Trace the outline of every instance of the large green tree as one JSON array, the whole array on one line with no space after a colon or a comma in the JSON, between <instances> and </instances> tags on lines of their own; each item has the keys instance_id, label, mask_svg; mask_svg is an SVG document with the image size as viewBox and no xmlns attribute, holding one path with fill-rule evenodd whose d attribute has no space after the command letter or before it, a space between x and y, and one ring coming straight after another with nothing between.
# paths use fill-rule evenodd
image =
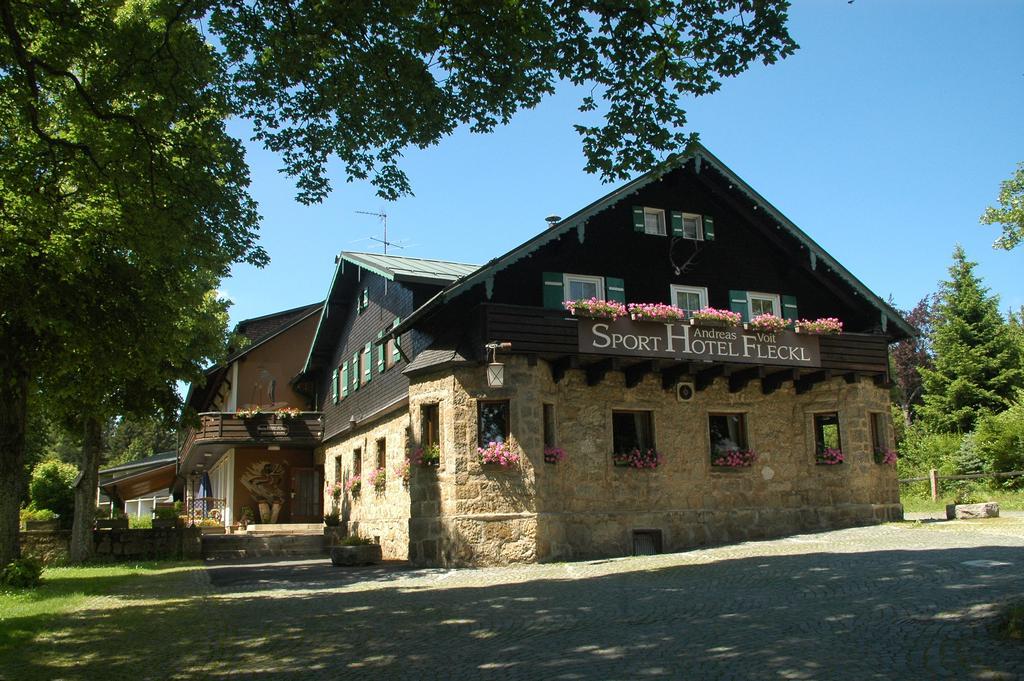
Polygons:
<instances>
[{"instance_id":1,"label":"large green tree","mask_svg":"<svg viewBox=\"0 0 1024 681\"><path fill-rule=\"evenodd\" d=\"M300 201L320 201L331 190L326 165L331 156L339 157L348 180L369 178L383 197L392 199L411 190L399 163L404 148L433 146L463 124L475 132L488 132L523 108L532 108L559 86L582 86L581 122L574 126L582 141L587 170L611 181L654 168L669 155L681 151L695 136L684 131L683 97L704 95L718 91L724 78L742 73L755 60L769 64L794 52L797 46L786 30L787 0L506 0L389 0L378 2L316 2L308 0L233 0L211 3L210 26L225 47L244 114L254 122L257 139L283 155L285 171L298 179Z\"/></svg>"},{"instance_id":2,"label":"large green tree","mask_svg":"<svg viewBox=\"0 0 1024 681\"><path fill-rule=\"evenodd\" d=\"M0 1L0 434L0 565L17 554L18 490L24 452L28 397L33 385L56 421L82 436L82 479L77 490L75 532L80 558L89 554L81 530L91 523L102 426L114 415L174 406L173 381L198 376L204 357L216 350L224 333L224 305L209 294L233 261L264 262L265 256L255 244L258 217L247 191L248 174L240 144L225 133L224 119L231 114L224 65L194 25L201 16L189 7L159 0L127 2Z\"/></svg>"},{"instance_id":3,"label":"large green tree","mask_svg":"<svg viewBox=\"0 0 1024 681\"><path fill-rule=\"evenodd\" d=\"M1001 183L998 201L998 207L987 207L981 218L982 225L999 225L1002 229L1002 233L993 244L994 248L1010 250L1018 245L1024 238L1024 163L1020 163L1017 168L1015 173L1007 180Z\"/></svg>"},{"instance_id":4,"label":"large green tree","mask_svg":"<svg viewBox=\"0 0 1024 681\"><path fill-rule=\"evenodd\" d=\"M982 414L1002 412L1012 404L1016 391L1024 385L1024 370L1021 363L1020 348L1008 324L998 310L998 296L991 296L974 271L976 264L968 260L962 247L958 245L954 252L949 281L943 281L933 311L930 344L933 355L933 368L920 368L924 387L924 403L919 413L930 430L940 432L969 432Z\"/></svg>"},{"instance_id":5,"label":"large green tree","mask_svg":"<svg viewBox=\"0 0 1024 681\"><path fill-rule=\"evenodd\" d=\"M686 95L707 95L755 61L771 63L797 49L786 29L786 0L608 0L396 0L361 2L274 0L0 0L0 565L17 553L17 488L24 455L27 396L35 385L62 423L82 434L82 501L97 464L103 423L112 416L161 404L170 380L193 376L205 351L182 341L181 330L201 326L203 339L215 336L216 312L205 306L207 291L234 261L264 262L264 254L255 245L256 211L246 192L248 177L240 145L225 134L223 120L237 114L253 120L257 139L283 157L284 170L297 180L300 201L319 201L330 191L326 163L337 156L347 181L369 178L383 197L394 198L411 190L398 162L405 148L433 146L460 126L486 133L565 84L582 87L580 134L589 170L610 181L657 165L692 142L681 103Z\"/></svg>"},{"instance_id":6,"label":"large green tree","mask_svg":"<svg viewBox=\"0 0 1024 681\"><path fill-rule=\"evenodd\" d=\"M175 425L166 417L175 415L162 415L147 413L140 416L121 416L110 423L105 439L106 445L106 456L103 463L107 466L114 466L131 462L164 452L175 450L177 445Z\"/></svg>"}]
</instances>

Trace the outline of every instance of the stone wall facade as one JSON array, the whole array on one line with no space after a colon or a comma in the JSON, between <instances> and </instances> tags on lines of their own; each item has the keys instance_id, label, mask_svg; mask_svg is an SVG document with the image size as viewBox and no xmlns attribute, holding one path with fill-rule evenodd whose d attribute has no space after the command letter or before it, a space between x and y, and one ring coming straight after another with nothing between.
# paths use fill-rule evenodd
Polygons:
<instances>
[{"instance_id":1,"label":"stone wall facade","mask_svg":"<svg viewBox=\"0 0 1024 681\"><path fill-rule=\"evenodd\" d=\"M340 513L342 526L347 533L380 540L384 559L404 560L408 558L409 524L412 506L410 485L403 483L395 471L410 454L408 433L409 411L403 408L375 421L362 426L353 432L332 438L317 451L317 460L323 462L325 478L328 486L338 481L343 483L354 474L356 450L360 453L362 484L358 495L344 494L336 505L329 493L325 492L324 505L325 513L330 513L334 507ZM378 444L383 439L385 446L386 486L381 493L365 480L369 472L377 467Z\"/></svg>"},{"instance_id":2,"label":"stone wall facade","mask_svg":"<svg viewBox=\"0 0 1024 681\"><path fill-rule=\"evenodd\" d=\"M490 565L632 554L634 530L659 530L664 551L676 551L701 545L783 535L800 531L879 522L902 518L895 467L874 463L869 414L876 413L892 446L887 390L867 381L848 383L838 377L797 396L792 383L766 396L755 379L741 392L730 393L723 378L684 403L662 388L659 375L648 375L637 387L625 388L623 373L609 372L600 384L588 387L584 372L573 369L556 385L546 362L506 357L506 388L487 388L483 367L466 367L413 377L405 422L410 426L412 449L421 439L420 407L430 403L439 405L442 459L437 470L414 467L410 490L409 559L418 564ZM640 410L652 412L656 446L664 458L659 468L640 470L612 465L612 410ZM518 466L480 465L477 453L477 405L480 400L509 399L511 436L524 456ZM749 446L760 455L752 468L724 469L711 466L708 413L744 413ZM831 467L815 463L813 414L838 412L845 463ZM554 406L556 441L569 455L559 464L545 464L543 458L543 404Z\"/></svg>"}]
</instances>

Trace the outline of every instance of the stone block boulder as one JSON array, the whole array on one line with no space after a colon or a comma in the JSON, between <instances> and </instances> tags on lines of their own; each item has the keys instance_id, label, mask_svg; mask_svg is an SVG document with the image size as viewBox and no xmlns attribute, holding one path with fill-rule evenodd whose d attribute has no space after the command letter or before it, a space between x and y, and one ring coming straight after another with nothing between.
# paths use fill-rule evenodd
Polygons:
<instances>
[{"instance_id":1,"label":"stone block boulder","mask_svg":"<svg viewBox=\"0 0 1024 681\"><path fill-rule=\"evenodd\" d=\"M382 559L382 550L380 544L373 544L369 545L337 546L331 547L331 560L333 565L338 566L347 566L370 565L379 563Z\"/></svg>"},{"instance_id":2,"label":"stone block boulder","mask_svg":"<svg viewBox=\"0 0 1024 681\"><path fill-rule=\"evenodd\" d=\"M961 519L990 518L999 517L999 507L997 502L986 502L985 503L969 504L960 504L955 506L955 519Z\"/></svg>"}]
</instances>

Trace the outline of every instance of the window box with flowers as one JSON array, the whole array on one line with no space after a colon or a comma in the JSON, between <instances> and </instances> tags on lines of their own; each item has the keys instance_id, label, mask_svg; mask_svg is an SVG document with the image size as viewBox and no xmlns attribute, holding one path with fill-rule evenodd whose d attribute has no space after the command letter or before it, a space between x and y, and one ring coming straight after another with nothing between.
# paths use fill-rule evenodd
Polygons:
<instances>
[{"instance_id":1,"label":"window box with flowers","mask_svg":"<svg viewBox=\"0 0 1024 681\"><path fill-rule=\"evenodd\" d=\"M742 322L742 314L728 310L717 309L710 307L706 307L690 313L690 324L696 326L707 326L716 327L737 326Z\"/></svg>"},{"instance_id":2,"label":"window box with flowers","mask_svg":"<svg viewBox=\"0 0 1024 681\"><path fill-rule=\"evenodd\" d=\"M748 322L744 324L744 328L749 331L754 331L772 333L776 333L784 330L789 327L790 323L788 320L778 317L770 313L764 313L754 317Z\"/></svg>"},{"instance_id":3,"label":"window box with flowers","mask_svg":"<svg viewBox=\"0 0 1024 681\"><path fill-rule=\"evenodd\" d=\"M819 465L838 465L844 463L844 455L841 450L833 448L825 448L816 455L816 463Z\"/></svg>"},{"instance_id":4,"label":"window box with flowers","mask_svg":"<svg viewBox=\"0 0 1024 681\"><path fill-rule=\"evenodd\" d=\"M495 464L507 468L519 463L520 457L517 446L513 443L498 442L492 441L485 447L477 447L481 464Z\"/></svg>"},{"instance_id":5,"label":"window box with flowers","mask_svg":"<svg viewBox=\"0 0 1024 681\"><path fill-rule=\"evenodd\" d=\"M796 322L795 329L796 333L801 333L813 335L837 335L841 333L843 328L843 324L838 318L821 318L814 320L800 320Z\"/></svg>"},{"instance_id":6,"label":"window box with flowers","mask_svg":"<svg viewBox=\"0 0 1024 681\"><path fill-rule=\"evenodd\" d=\"M663 458L655 449L650 449L642 450L638 448L629 451L618 453L613 455L613 464L617 467L625 467L639 469L651 469L656 468L663 462Z\"/></svg>"},{"instance_id":7,"label":"window box with flowers","mask_svg":"<svg viewBox=\"0 0 1024 681\"><path fill-rule=\"evenodd\" d=\"M556 446L546 446L544 449L544 459L545 463L556 464L565 459L566 453L564 449Z\"/></svg>"},{"instance_id":8,"label":"window box with flowers","mask_svg":"<svg viewBox=\"0 0 1024 681\"><path fill-rule=\"evenodd\" d=\"M360 495L362 479L360 475L356 474L351 476L346 480L344 485L345 491L353 497L357 497Z\"/></svg>"},{"instance_id":9,"label":"window box with flowers","mask_svg":"<svg viewBox=\"0 0 1024 681\"><path fill-rule=\"evenodd\" d=\"M623 303L595 298L584 300L568 300L563 302L563 306L574 316L585 318L614 320L627 315L627 308Z\"/></svg>"},{"instance_id":10,"label":"window box with flowers","mask_svg":"<svg viewBox=\"0 0 1024 681\"><path fill-rule=\"evenodd\" d=\"M367 474L366 479L367 484L373 487L375 493L379 495L384 493L386 489L387 476L385 467L379 467L372 470Z\"/></svg>"},{"instance_id":11,"label":"window box with flowers","mask_svg":"<svg viewBox=\"0 0 1024 681\"><path fill-rule=\"evenodd\" d=\"M326 490L332 501L332 508L336 510L339 506L340 500L346 489L345 484L340 481L326 484Z\"/></svg>"},{"instance_id":12,"label":"window box with flowers","mask_svg":"<svg viewBox=\"0 0 1024 681\"><path fill-rule=\"evenodd\" d=\"M283 407L278 409L274 412L277 417L282 420L287 420L297 418L301 415L301 410L293 407Z\"/></svg>"},{"instance_id":13,"label":"window box with flowers","mask_svg":"<svg viewBox=\"0 0 1024 681\"><path fill-rule=\"evenodd\" d=\"M438 467L440 460L440 448L438 444L432 444L417 449L414 454L414 461L418 466Z\"/></svg>"},{"instance_id":14,"label":"window box with flowers","mask_svg":"<svg viewBox=\"0 0 1024 681\"><path fill-rule=\"evenodd\" d=\"M876 448L873 453L874 463L881 465L895 465L899 456L896 451L888 448Z\"/></svg>"},{"instance_id":15,"label":"window box with flowers","mask_svg":"<svg viewBox=\"0 0 1024 681\"><path fill-rule=\"evenodd\" d=\"M634 321L676 322L683 320L686 315L685 311L675 306L662 303L631 303L627 305L630 317Z\"/></svg>"},{"instance_id":16,"label":"window box with flowers","mask_svg":"<svg viewBox=\"0 0 1024 681\"><path fill-rule=\"evenodd\" d=\"M249 406L238 408L235 412L236 417L246 420L251 419L261 414L261 409L257 406Z\"/></svg>"},{"instance_id":17,"label":"window box with flowers","mask_svg":"<svg viewBox=\"0 0 1024 681\"><path fill-rule=\"evenodd\" d=\"M401 480L403 487L408 487L410 479L411 469L411 461L406 457L402 462L396 465L393 470L394 475L397 480Z\"/></svg>"}]
</instances>

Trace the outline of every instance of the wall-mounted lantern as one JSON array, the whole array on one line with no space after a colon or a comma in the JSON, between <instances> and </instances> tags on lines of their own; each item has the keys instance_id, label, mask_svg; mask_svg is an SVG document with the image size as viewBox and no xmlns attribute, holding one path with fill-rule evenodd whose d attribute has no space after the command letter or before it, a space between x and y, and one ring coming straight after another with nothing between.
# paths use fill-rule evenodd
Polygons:
<instances>
[{"instance_id":1,"label":"wall-mounted lantern","mask_svg":"<svg viewBox=\"0 0 1024 681\"><path fill-rule=\"evenodd\" d=\"M485 348L491 352L491 362L487 364L486 370L487 386L497 388L504 387L504 364L496 362L496 353L498 349L507 350L511 348L511 343L507 342L492 342L485 345Z\"/></svg>"}]
</instances>

